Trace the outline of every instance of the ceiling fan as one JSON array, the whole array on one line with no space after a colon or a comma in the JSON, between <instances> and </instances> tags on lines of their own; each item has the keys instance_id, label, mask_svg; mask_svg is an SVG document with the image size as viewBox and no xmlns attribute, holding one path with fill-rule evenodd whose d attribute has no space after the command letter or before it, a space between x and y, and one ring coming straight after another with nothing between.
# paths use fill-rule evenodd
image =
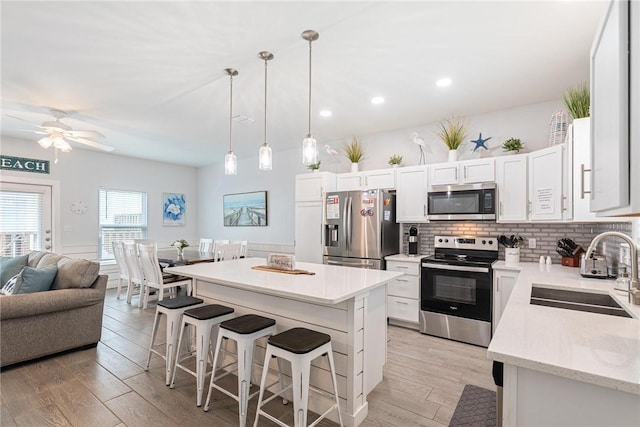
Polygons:
<instances>
[{"instance_id":1,"label":"ceiling fan","mask_svg":"<svg viewBox=\"0 0 640 427\"><path fill-rule=\"evenodd\" d=\"M72 148L68 141L76 142L97 149L109 152L114 150L114 148L85 138L105 138L103 134L95 130L87 130L75 131L68 125L60 121L67 116L66 112L56 109L50 109L51 114L55 117L55 121L46 121L39 125L34 124L27 120L15 116L9 115L8 116L18 120L24 121L32 124L36 129L27 131L46 136L37 142L45 149L53 146L56 151L69 152Z\"/></svg>"}]
</instances>

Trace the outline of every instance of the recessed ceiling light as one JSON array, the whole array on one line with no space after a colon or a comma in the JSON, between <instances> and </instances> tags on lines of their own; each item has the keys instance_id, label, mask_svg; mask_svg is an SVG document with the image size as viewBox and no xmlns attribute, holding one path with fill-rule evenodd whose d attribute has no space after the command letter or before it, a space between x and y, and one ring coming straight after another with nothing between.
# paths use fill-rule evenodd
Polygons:
<instances>
[{"instance_id":1,"label":"recessed ceiling light","mask_svg":"<svg viewBox=\"0 0 640 427\"><path fill-rule=\"evenodd\" d=\"M383 97L379 96L376 96L371 99L371 103L375 105L381 104L385 102L385 100Z\"/></svg>"},{"instance_id":2,"label":"recessed ceiling light","mask_svg":"<svg viewBox=\"0 0 640 427\"><path fill-rule=\"evenodd\" d=\"M450 78L443 78L436 81L436 85L439 87L446 87L452 84L452 79Z\"/></svg>"},{"instance_id":3,"label":"recessed ceiling light","mask_svg":"<svg viewBox=\"0 0 640 427\"><path fill-rule=\"evenodd\" d=\"M330 117L332 116L332 112L329 110L321 110L319 113L320 116L323 117Z\"/></svg>"}]
</instances>

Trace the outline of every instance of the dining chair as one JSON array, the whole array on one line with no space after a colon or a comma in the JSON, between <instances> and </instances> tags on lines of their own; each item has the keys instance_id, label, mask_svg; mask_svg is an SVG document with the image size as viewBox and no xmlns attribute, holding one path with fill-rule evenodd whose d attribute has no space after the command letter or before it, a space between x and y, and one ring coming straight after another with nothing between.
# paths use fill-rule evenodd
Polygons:
<instances>
[{"instance_id":1,"label":"dining chair","mask_svg":"<svg viewBox=\"0 0 640 427\"><path fill-rule=\"evenodd\" d=\"M247 256L248 244L249 243L245 240L233 240L229 243L233 244L237 244L240 245L239 257L243 258Z\"/></svg>"},{"instance_id":2,"label":"dining chair","mask_svg":"<svg viewBox=\"0 0 640 427\"><path fill-rule=\"evenodd\" d=\"M199 242L198 252L211 252L213 248L213 239L207 239L201 238Z\"/></svg>"},{"instance_id":3,"label":"dining chair","mask_svg":"<svg viewBox=\"0 0 640 427\"><path fill-rule=\"evenodd\" d=\"M223 244L216 246L216 251L214 255L216 261L221 261L238 259L240 256L241 245L237 244Z\"/></svg>"},{"instance_id":4,"label":"dining chair","mask_svg":"<svg viewBox=\"0 0 640 427\"><path fill-rule=\"evenodd\" d=\"M144 289L144 277L139 264L138 255L136 245L134 242L123 242L123 247L124 257L129 274L129 282L127 292L127 297L126 302L130 305L134 294L134 290L137 286L139 290L138 294L139 298L138 306L141 306L141 301Z\"/></svg>"},{"instance_id":5,"label":"dining chair","mask_svg":"<svg viewBox=\"0 0 640 427\"><path fill-rule=\"evenodd\" d=\"M212 253L216 254L218 251L218 247L222 246L220 245L225 245L230 243L231 242L227 239L215 239L213 242Z\"/></svg>"},{"instance_id":6,"label":"dining chair","mask_svg":"<svg viewBox=\"0 0 640 427\"><path fill-rule=\"evenodd\" d=\"M113 251L119 273L119 278L117 288L116 300L120 298L121 289L123 284L125 284L128 292L129 283L130 283L129 271L126 264L123 242L112 242Z\"/></svg>"},{"instance_id":7,"label":"dining chair","mask_svg":"<svg viewBox=\"0 0 640 427\"><path fill-rule=\"evenodd\" d=\"M184 276L180 276L162 272L158 261L157 248L156 244L138 244L137 248L138 252L140 265L143 273L144 281L144 296L142 305L143 309L147 309L149 297L150 288L157 289L158 295L158 301L163 301L165 289L169 292L170 297L177 297L177 287L187 285L187 295L191 294L192 283L192 279Z\"/></svg>"}]
</instances>

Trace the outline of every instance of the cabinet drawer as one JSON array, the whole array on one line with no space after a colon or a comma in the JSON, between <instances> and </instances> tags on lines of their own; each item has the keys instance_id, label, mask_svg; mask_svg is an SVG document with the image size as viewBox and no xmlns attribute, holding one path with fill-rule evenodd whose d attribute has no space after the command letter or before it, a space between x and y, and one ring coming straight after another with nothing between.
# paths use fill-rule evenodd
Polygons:
<instances>
[{"instance_id":1,"label":"cabinet drawer","mask_svg":"<svg viewBox=\"0 0 640 427\"><path fill-rule=\"evenodd\" d=\"M419 278L416 276L403 275L390 281L387 286L387 294L389 295L408 298L419 299Z\"/></svg>"},{"instance_id":2,"label":"cabinet drawer","mask_svg":"<svg viewBox=\"0 0 640 427\"><path fill-rule=\"evenodd\" d=\"M410 275L419 276L419 272L420 262L413 262L391 261L387 261L386 265L386 269L390 271L402 272L402 273Z\"/></svg>"},{"instance_id":3,"label":"cabinet drawer","mask_svg":"<svg viewBox=\"0 0 640 427\"><path fill-rule=\"evenodd\" d=\"M392 296L387 296L387 317L417 323L419 320L419 301L417 300Z\"/></svg>"}]
</instances>

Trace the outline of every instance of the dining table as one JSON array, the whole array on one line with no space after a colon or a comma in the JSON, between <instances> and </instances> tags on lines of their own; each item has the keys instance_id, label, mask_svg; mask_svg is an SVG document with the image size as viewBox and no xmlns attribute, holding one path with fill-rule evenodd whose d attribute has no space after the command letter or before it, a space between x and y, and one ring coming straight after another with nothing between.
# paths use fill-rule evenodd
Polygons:
<instances>
[{"instance_id":1,"label":"dining table","mask_svg":"<svg viewBox=\"0 0 640 427\"><path fill-rule=\"evenodd\" d=\"M189 265L206 262L214 262L215 260L214 254L210 252L200 252L196 250L192 250L184 249L180 255L176 250L158 250L158 262L166 264L170 266L178 266Z\"/></svg>"}]
</instances>

